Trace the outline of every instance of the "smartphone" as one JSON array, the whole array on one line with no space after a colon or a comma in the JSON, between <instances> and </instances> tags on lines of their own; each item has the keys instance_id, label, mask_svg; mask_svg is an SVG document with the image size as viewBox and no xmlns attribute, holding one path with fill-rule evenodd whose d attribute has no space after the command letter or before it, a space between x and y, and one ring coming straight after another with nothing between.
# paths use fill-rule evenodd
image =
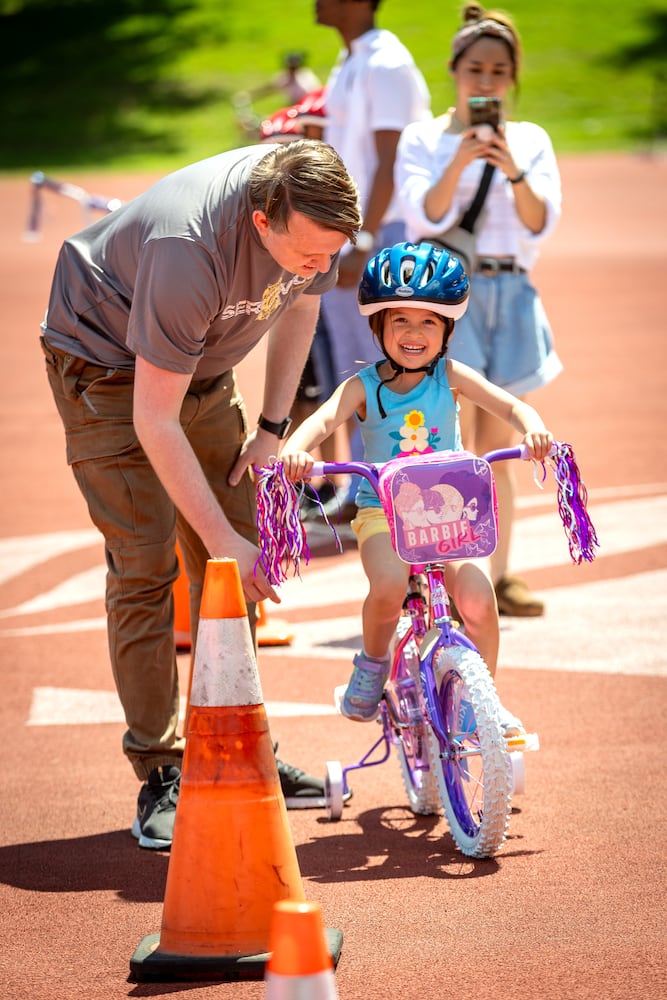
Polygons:
<instances>
[{"instance_id":1,"label":"smartphone","mask_svg":"<svg viewBox=\"0 0 667 1000\"><path fill-rule=\"evenodd\" d=\"M502 104L500 98L494 97L473 97L468 100L470 123L471 126L485 124L490 125L496 131L501 119Z\"/></svg>"}]
</instances>

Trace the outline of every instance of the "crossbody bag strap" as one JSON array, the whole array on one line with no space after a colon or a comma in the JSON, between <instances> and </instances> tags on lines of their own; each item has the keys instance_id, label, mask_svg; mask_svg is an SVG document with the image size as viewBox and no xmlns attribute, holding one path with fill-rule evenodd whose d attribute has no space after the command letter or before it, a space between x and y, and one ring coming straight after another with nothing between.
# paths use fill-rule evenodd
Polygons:
<instances>
[{"instance_id":1,"label":"crossbody bag strap","mask_svg":"<svg viewBox=\"0 0 667 1000\"><path fill-rule=\"evenodd\" d=\"M494 165L487 163L482 174L481 180L473 201L463 216L459 226L472 234L475 224L482 208L489 189L493 173L495 169Z\"/></svg>"}]
</instances>

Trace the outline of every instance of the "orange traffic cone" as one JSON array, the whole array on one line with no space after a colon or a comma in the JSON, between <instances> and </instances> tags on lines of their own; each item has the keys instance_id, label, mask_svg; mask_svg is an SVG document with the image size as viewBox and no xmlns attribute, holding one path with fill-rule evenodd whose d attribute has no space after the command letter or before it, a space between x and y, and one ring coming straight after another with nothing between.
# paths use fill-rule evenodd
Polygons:
<instances>
[{"instance_id":1,"label":"orange traffic cone","mask_svg":"<svg viewBox=\"0 0 667 1000\"><path fill-rule=\"evenodd\" d=\"M320 907L318 903L290 900L274 903L273 920L271 925L270 942L271 957L268 962L265 975L266 989L266 1000L337 1000L338 995L333 969L333 963L325 935Z\"/></svg>"},{"instance_id":2,"label":"orange traffic cone","mask_svg":"<svg viewBox=\"0 0 667 1000\"><path fill-rule=\"evenodd\" d=\"M290 645L294 637L294 633L290 626L285 620L268 618L265 608L265 601L257 603L257 623L256 630L258 647Z\"/></svg>"},{"instance_id":3,"label":"orange traffic cone","mask_svg":"<svg viewBox=\"0 0 667 1000\"><path fill-rule=\"evenodd\" d=\"M230 559L208 560L201 605L180 789L165 894L161 933L143 939L129 965L138 980L211 979L226 980L261 979L265 969L273 904L285 898L304 899L304 892L273 750L237 563Z\"/></svg>"},{"instance_id":4,"label":"orange traffic cone","mask_svg":"<svg viewBox=\"0 0 667 1000\"><path fill-rule=\"evenodd\" d=\"M182 651L188 651L191 647L191 624L189 582L184 567L183 559L179 543L176 542L176 551L179 567L179 575L173 586L174 610L174 637L177 650Z\"/></svg>"}]
</instances>

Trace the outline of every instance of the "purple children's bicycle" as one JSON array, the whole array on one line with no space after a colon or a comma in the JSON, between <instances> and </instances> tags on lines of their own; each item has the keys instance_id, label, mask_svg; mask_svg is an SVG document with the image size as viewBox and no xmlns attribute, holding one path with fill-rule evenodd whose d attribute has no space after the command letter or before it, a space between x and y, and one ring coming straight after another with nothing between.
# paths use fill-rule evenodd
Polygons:
<instances>
[{"instance_id":1,"label":"purple children's bicycle","mask_svg":"<svg viewBox=\"0 0 667 1000\"><path fill-rule=\"evenodd\" d=\"M523 790L523 752L540 747L536 733L505 738L500 724L500 705L492 678L479 652L451 617L443 564L451 560L489 556L497 541L497 506L491 465L494 461L530 458L524 446L478 456L465 452L443 452L394 459L382 466L363 463L315 463L311 477L349 473L364 476L377 492L388 519L393 546L401 559L410 565L409 585L393 645L390 672L380 705L381 734L360 760L345 767L336 762L328 762L326 784L329 818L340 819L350 771L383 763L395 748L412 812L423 814L444 812L454 841L465 855L488 858L500 850L506 837L513 794ZM273 584L284 582L290 570L298 574L301 561L310 557L299 513L297 488L286 480L279 461L259 471L258 510L262 567ZM592 561L599 542L586 510L587 495L570 445L556 442L541 470L551 467L558 487L558 505L573 562Z\"/></svg>"}]
</instances>

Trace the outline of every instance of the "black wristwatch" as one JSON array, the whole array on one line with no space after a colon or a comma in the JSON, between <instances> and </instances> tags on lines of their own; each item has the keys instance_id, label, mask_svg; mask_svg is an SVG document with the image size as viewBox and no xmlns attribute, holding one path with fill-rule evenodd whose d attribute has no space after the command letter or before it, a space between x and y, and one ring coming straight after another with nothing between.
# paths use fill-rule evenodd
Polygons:
<instances>
[{"instance_id":1,"label":"black wristwatch","mask_svg":"<svg viewBox=\"0 0 667 1000\"><path fill-rule=\"evenodd\" d=\"M291 418L287 417L281 422L273 422L266 419L260 414L257 421L258 427L276 436L280 439L284 439L287 435L290 426L292 422Z\"/></svg>"}]
</instances>

